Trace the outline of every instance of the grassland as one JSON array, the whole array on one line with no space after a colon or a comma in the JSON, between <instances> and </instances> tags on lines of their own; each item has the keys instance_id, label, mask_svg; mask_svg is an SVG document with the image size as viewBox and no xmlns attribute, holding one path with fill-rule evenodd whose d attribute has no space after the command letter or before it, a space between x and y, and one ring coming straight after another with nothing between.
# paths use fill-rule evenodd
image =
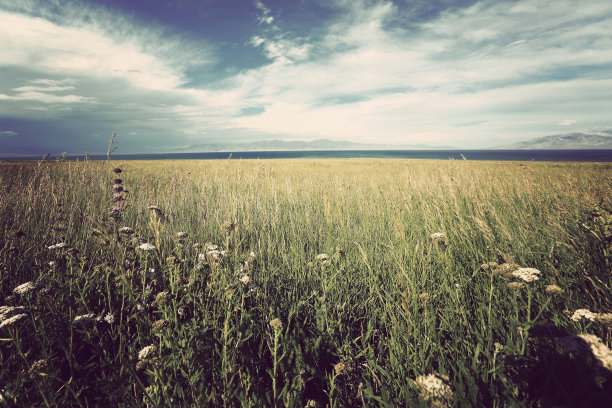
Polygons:
<instances>
[{"instance_id":1,"label":"grassland","mask_svg":"<svg viewBox=\"0 0 612 408\"><path fill-rule=\"evenodd\" d=\"M610 312L612 308L611 246L612 166L608 164L568 163L518 163L357 159L353 160L304 160L0 163L0 296L3 315L0 331L0 406L257 406L600 406L611 403L612 379ZM538 269L539 279L526 282L515 273L518 267Z\"/></svg>"}]
</instances>

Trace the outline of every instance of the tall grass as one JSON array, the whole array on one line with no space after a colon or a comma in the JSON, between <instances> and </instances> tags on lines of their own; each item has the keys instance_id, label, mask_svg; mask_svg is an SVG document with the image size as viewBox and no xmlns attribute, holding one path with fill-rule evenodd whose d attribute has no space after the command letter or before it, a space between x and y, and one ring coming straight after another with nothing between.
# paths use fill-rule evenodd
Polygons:
<instances>
[{"instance_id":1,"label":"tall grass","mask_svg":"<svg viewBox=\"0 0 612 408\"><path fill-rule=\"evenodd\" d=\"M349 160L258 160L115 162L0 163L0 305L25 307L27 317L0 329L0 405L23 406L422 406L592 405L611 402L612 374L583 344L570 352L560 346L582 333L594 334L610 347L611 333L604 314L612 311L610 257L612 176L610 164L566 163L526 163L353 159ZM541 279L526 284L494 264L538 268ZM416 380L432 373L448 392L428 395ZM590 309L599 319L571 320L575 309ZM123 201L113 202L113 178L121 177ZM31 280L38 289L18 295L12 289ZM565 292L555 295L546 293L545 286L555 284ZM139 249L144 240L155 246L154 252ZM430 238L435 231L445 234L445 243ZM132 227L134 235L121 234L120 227ZM524 284L513 290L506 285L513 280Z\"/></svg>"}]
</instances>

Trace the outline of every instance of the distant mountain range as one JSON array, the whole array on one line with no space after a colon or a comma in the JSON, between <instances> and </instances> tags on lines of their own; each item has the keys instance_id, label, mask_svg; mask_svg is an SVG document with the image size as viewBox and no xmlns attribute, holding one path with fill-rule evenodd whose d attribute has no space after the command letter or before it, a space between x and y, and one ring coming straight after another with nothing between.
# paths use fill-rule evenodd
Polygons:
<instances>
[{"instance_id":1,"label":"distant mountain range","mask_svg":"<svg viewBox=\"0 0 612 408\"><path fill-rule=\"evenodd\" d=\"M463 150L453 146L435 146L423 144L385 144L363 143L347 141L336 141L328 139L319 139L311 141L263 140L255 141L231 142L214 142L202 144L196 144L184 147L174 151L183 153L190 152L233 152L266 151L343 150ZM605 131L590 131L558 134L505 145L488 148L494 150L534 150L538 149L545 150L601 149L612 149L612 130Z\"/></svg>"},{"instance_id":2,"label":"distant mountain range","mask_svg":"<svg viewBox=\"0 0 612 408\"><path fill-rule=\"evenodd\" d=\"M362 143L346 141L337 141L326 139L320 139L311 141L259 140L261 141L243 142L211 143L192 145L181 149L181 152L204 152L259 151L289 151L312 150L454 150L457 148L450 146L434 146L422 144L382 144Z\"/></svg>"},{"instance_id":3,"label":"distant mountain range","mask_svg":"<svg viewBox=\"0 0 612 408\"><path fill-rule=\"evenodd\" d=\"M496 147L493 149L530 150L534 150L538 149L545 150L567 150L590 149L612 149L612 131L599 131L579 132L558 134L544 137L537 138L521 142Z\"/></svg>"}]
</instances>

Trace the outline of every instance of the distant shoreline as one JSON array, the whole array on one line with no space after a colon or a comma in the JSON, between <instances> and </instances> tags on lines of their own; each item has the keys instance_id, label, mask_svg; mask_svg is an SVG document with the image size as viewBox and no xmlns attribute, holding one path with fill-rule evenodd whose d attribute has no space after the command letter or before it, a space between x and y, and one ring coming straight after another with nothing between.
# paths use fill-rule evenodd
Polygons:
<instances>
[{"instance_id":1,"label":"distant shoreline","mask_svg":"<svg viewBox=\"0 0 612 408\"><path fill-rule=\"evenodd\" d=\"M612 162L612 149L579 149L575 150L296 150L274 151L257 151L181 153L125 154L112 154L112 160L206 160L229 159L231 154L231 159L322 159L375 158L408 159L460 160L464 159L478 161L539 161L582 162ZM1 161L24 161L41 160L42 156L25 155L17 156L0 157ZM78 155L66 155L66 160L85 160L85 154ZM98 154L87 156L91 160L105 160L107 155ZM55 160L62 155L52 155L46 160Z\"/></svg>"}]
</instances>

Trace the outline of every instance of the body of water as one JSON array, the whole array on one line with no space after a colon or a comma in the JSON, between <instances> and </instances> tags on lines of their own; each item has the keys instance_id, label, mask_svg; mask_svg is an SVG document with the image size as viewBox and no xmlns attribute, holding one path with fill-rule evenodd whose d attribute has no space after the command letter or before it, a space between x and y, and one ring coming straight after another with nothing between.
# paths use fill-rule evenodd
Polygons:
<instances>
[{"instance_id":1,"label":"body of water","mask_svg":"<svg viewBox=\"0 0 612 408\"><path fill-rule=\"evenodd\" d=\"M313 158L379 158L402 159L423 159L460 160L464 159L471 160L510 161L539 161L612 162L612 149L599 150L335 150L313 151L259 151L237 152L221 152L146 154L113 154L111 159L118 160L185 160L228 159L231 154L231 159L290 159ZM40 160L40 157L1 157L0 160ZM74 160L84 160L86 155L68 155L65 159ZM89 158L93 160L106 160L106 155L90 155ZM56 159L58 156L50 156L49 160Z\"/></svg>"}]
</instances>

